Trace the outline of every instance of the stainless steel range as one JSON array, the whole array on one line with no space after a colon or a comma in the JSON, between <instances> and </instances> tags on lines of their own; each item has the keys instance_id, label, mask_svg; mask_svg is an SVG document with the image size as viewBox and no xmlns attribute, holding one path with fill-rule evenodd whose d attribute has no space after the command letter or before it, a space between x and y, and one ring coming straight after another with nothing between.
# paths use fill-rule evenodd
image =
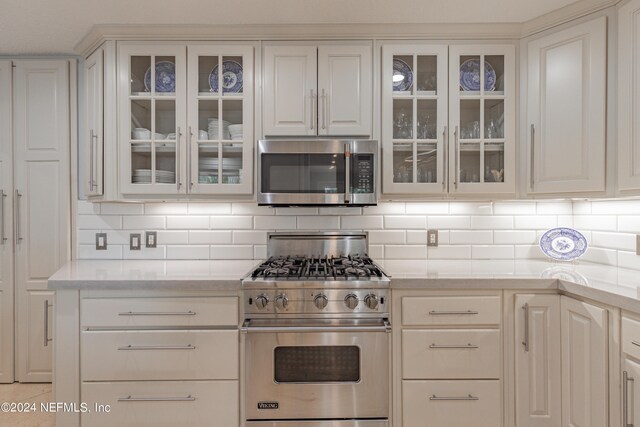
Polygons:
<instances>
[{"instance_id":1,"label":"stainless steel range","mask_svg":"<svg viewBox=\"0 0 640 427\"><path fill-rule=\"evenodd\" d=\"M270 233L268 245L269 259L259 265L242 280L245 320L242 330L245 334L245 415L248 426L275 427L388 427L390 391L390 368L389 279L378 265L367 256L367 233Z\"/></svg>"}]
</instances>

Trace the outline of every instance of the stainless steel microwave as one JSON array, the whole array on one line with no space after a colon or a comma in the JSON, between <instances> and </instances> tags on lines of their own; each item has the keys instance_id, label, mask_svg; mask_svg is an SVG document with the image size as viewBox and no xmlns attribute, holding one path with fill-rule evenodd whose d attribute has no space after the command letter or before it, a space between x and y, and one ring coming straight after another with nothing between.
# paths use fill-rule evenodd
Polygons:
<instances>
[{"instance_id":1,"label":"stainless steel microwave","mask_svg":"<svg viewBox=\"0 0 640 427\"><path fill-rule=\"evenodd\" d=\"M259 205L280 206L317 206L322 205L345 206L368 206L377 204L377 191L376 186L378 142L370 140L328 140L310 139L306 140L290 139L288 140L259 140L258 145L258 187L257 200Z\"/></svg>"}]
</instances>

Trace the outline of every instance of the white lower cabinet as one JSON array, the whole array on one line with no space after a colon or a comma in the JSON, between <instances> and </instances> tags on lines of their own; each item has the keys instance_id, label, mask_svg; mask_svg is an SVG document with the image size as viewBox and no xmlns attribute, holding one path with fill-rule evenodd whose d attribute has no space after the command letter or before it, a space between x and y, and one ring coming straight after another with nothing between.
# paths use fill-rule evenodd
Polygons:
<instances>
[{"instance_id":1,"label":"white lower cabinet","mask_svg":"<svg viewBox=\"0 0 640 427\"><path fill-rule=\"evenodd\" d=\"M623 426L627 427L636 426L640 426L640 362L625 356L623 368L623 409Z\"/></svg>"},{"instance_id":2,"label":"white lower cabinet","mask_svg":"<svg viewBox=\"0 0 640 427\"><path fill-rule=\"evenodd\" d=\"M502 425L501 396L501 382L497 380L487 381L470 380L466 381L403 381L402 389L403 395L403 427L494 427Z\"/></svg>"},{"instance_id":3,"label":"white lower cabinet","mask_svg":"<svg viewBox=\"0 0 640 427\"><path fill-rule=\"evenodd\" d=\"M98 383L84 382L81 387L82 399L91 411L81 415L82 425L94 427L111 426L127 427L162 426L217 426L234 427L239 425L238 381L154 381L152 382L112 382ZM109 412L97 412L96 405L109 405Z\"/></svg>"},{"instance_id":4,"label":"white lower cabinet","mask_svg":"<svg viewBox=\"0 0 640 427\"><path fill-rule=\"evenodd\" d=\"M515 402L516 427L561 427L561 346L560 315L560 295L550 295L519 294L515 298Z\"/></svg>"},{"instance_id":5,"label":"white lower cabinet","mask_svg":"<svg viewBox=\"0 0 640 427\"><path fill-rule=\"evenodd\" d=\"M562 426L597 427L606 426L608 422L608 366L607 313L605 309L562 295L561 301L562 361Z\"/></svg>"}]
</instances>

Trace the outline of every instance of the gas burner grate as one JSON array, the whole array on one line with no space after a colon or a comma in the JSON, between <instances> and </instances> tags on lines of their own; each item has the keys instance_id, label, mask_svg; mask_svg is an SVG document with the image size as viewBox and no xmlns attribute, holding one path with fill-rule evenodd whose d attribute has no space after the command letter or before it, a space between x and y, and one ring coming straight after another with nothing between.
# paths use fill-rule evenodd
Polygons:
<instances>
[{"instance_id":1,"label":"gas burner grate","mask_svg":"<svg viewBox=\"0 0 640 427\"><path fill-rule=\"evenodd\" d=\"M385 273L366 255L356 255L343 257L313 257L297 256L271 257L253 270L251 274L251 278L301 280L351 280L375 277L383 277Z\"/></svg>"}]
</instances>

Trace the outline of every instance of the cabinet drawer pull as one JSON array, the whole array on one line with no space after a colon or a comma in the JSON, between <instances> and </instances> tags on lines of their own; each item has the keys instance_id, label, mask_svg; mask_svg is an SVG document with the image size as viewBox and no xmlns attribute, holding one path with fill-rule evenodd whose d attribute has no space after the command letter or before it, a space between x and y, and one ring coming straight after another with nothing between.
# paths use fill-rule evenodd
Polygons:
<instances>
[{"instance_id":1,"label":"cabinet drawer pull","mask_svg":"<svg viewBox=\"0 0 640 427\"><path fill-rule=\"evenodd\" d=\"M49 336L49 308L52 307L52 304L49 304L49 300L45 300L44 303L44 326L43 324L44 332L44 345L46 348L51 340L52 342L52 340Z\"/></svg>"},{"instance_id":2,"label":"cabinet drawer pull","mask_svg":"<svg viewBox=\"0 0 640 427\"><path fill-rule=\"evenodd\" d=\"M190 310L187 312L131 312L133 311L125 312L121 312L117 314L120 316L184 316L193 316L197 313Z\"/></svg>"},{"instance_id":3,"label":"cabinet drawer pull","mask_svg":"<svg viewBox=\"0 0 640 427\"><path fill-rule=\"evenodd\" d=\"M310 129L313 130L314 128L315 115L314 114L314 98L315 100L313 88L310 91Z\"/></svg>"},{"instance_id":4,"label":"cabinet drawer pull","mask_svg":"<svg viewBox=\"0 0 640 427\"><path fill-rule=\"evenodd\" d=\"M628 382L634 382L634 378L628 376L628 372L624 370L623 375L623 385L622 383L623 391L622 389L623 395L622 397L623 401L623 427L634 427L634 423L629 423L628 406L629 393L628 390Z\"/></svg>"},{"instance_id":5,"label":"cabinet drawer pull","mask_svg":"<svg viewBox=\"0 0 640 427\"><path fill-rule=\"evenodd\" d=\"M122 350L126 351L133 350L194 350L197 348L189 343L188 345L184 346L161 346L163 345L157 346L134 346L130 345L118 347L118 350Z\"/></svg>"},{"instance_id":6,"label":"cabinet drawer pull","mask_svg":"<svg viewBox=\"0 0 640 427\"><path fill-rule=\"evenodd\" d=\"M8 239L5 235L5 208L4 210L5 203L4 201L7 196L4 192L4 190L0 190L0 210L1 220L0 229L1 227L0 234L0 244L3 246Z\"/></svg>"},{"instance_id":7,"label":"cabinet drawer pull","mask_svg":"<svg viewBox=\"0 0 640 427\"><path fill-rule=\"evenodd\" d=\"M524 347L525 352L529 352L529 304L527 303L526 302L522 308L524 311L524 339L522 343Z\"/></svg>"},{"instance_id":8,"label":"cabinet drawer pull","mask_svg":"<svg viewBox=\"0 0 640 427\"><path fill-rule=\"evenodd\" d=\"M479 346L471 344L471 343L464 345L439 345L434 343L429 346L430 349L477 349L480 347Z\"/></svg>"},{"instance_id":9,"label":"cabinet drawer pull","mask_svg":"<svg viewBox=\"0 0 640 427\"><path fill-rule=\"evenodd\" d=\"M530 128L530 137L531 141L530 146L530 189L534 191L535 179L535 125L531 123Z\"/></svg>"},{"instance_id":10,"label":"cabinet drawer pull","mask_svg":"<svg viewBox=\"0 0 640 427\"><path fill-rule=\"evenodd\" d=\"M443 181L442 183L443 187L443 191L447 190L448 179L449 169L448 163L449 159L449 141L448 128L449 127L445 126L443 132Z\"/></svg>"},{"instance_id":11,"label":"cabinet drawer pull","mask_svg":"<svg viewBox=\"0 0 640 427\"><path fill-rule=\"evenodd\" d=\"M475 315L479 314L479 312L470 310L464 311L441 311L431 310L433 311L429 311L429 315Z\"/></svg>"},{"instance_id":12,"label":"cabinet drawer pull","mask_svg":"<svg viewBox=\"0 0 640 427\"><path fill-rule=\"evenodd\" d=\"M640 347L640 342L634 341L631 342L631 343L636 346Z\"/></svg>"},{"instance_id":13,"label":"cabinet drawer pull","mask_svg":"<svg viewBox=\"0 0 640 427\"><path fill-rule=\"evenodd\" d=\"M472 396L470 393L468 396L456 397L439 397L435 395L430 396L428 400L435 401L478 401L480 397Z\"/></svg>"},{"instance_id":14,"label":"cabinet drawer pull","mask_svg":"<svg viewBox=\"0 0 640 427\"><path fill-rule=\"evenodd\" d=\"M118 398L118 402L170 402L174 401L178 402L185 401L194 401L197 399L189 394L188 396L184 397L134 397L130 396Z\"/></svg>"}]
</instances>

